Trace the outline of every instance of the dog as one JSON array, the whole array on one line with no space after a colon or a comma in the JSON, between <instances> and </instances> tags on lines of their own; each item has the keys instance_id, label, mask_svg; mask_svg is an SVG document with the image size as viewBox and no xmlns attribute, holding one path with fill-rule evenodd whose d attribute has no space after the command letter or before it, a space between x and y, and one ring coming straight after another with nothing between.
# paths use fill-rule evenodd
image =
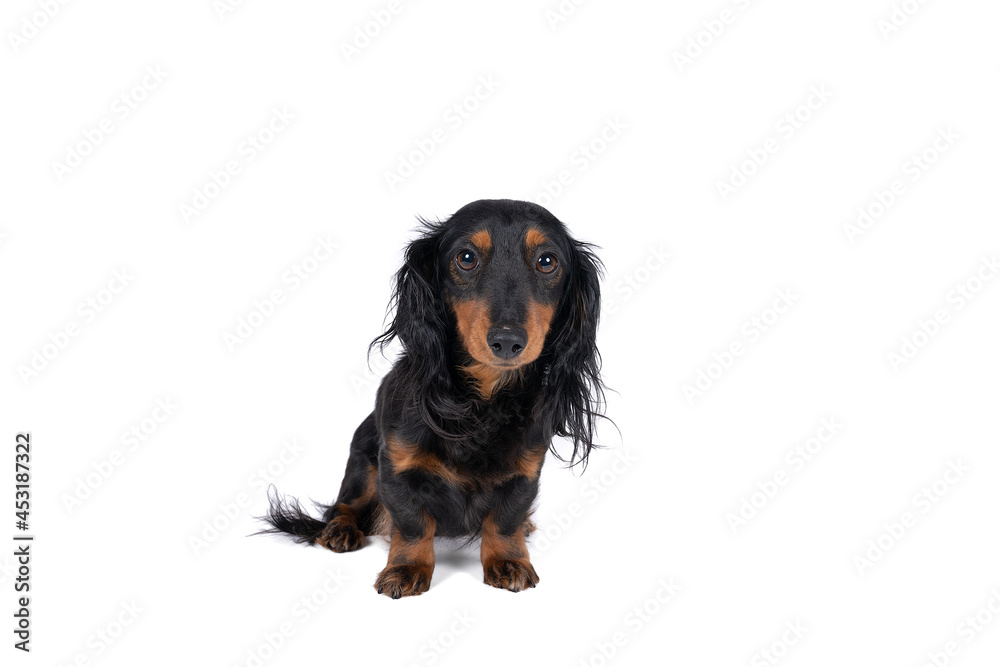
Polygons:
<instances>
[{"instance_id":1,"label":"dog","mask_svg":"<svg viewBox=\"0 0 1000 667\"><path fill-rule=\"evenodd\" d=\"M525 537L534 527L530 519L539 484L539 475L547 450L571 466L586 463L594 444L596 422L604 417L605 393L596 339L601 299L599 282L604 269L592 245L572 239L563 223L538 204L513 200L482 200L467 204L444 222L422 221L422 233L406 249L404 262L396 275L389 310L395 317L369 347L369 354L399 338L403 350L379 386L374 410L355 431L339 496L332 505L320 505L322 520L310 516L295 499L286 500L271 491L267 533L286 533L300 543L317 544L339 553L360 549L367 535L384 534L390 538L388 562L375 581L376 591L395 599L428 591L434 569L434 536L481 538L481 559L485 584L515 592L534 587L540 579L530 561ZM551 446L554 435L570 439L573 451L565 458Z\"/></svg>"}]
</instances>

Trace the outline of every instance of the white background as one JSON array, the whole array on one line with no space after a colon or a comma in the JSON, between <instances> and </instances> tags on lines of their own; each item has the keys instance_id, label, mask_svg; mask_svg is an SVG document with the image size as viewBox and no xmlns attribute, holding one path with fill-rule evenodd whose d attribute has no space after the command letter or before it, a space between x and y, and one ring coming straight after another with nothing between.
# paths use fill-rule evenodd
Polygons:
<instances>
[{"instance_id":1,"label":"white background","mask_svg":"<svg viewBox=\"0 0 1000 667\"><path fill-rule=\"evenodd\" d=\"M767 665L822 665L864 665L995 664L1000 651L997 388L1000 286L984 262L1000 253L996 185L1000 6L984 1L907 3L902 15L890 1L587 2L559 17L556 2L403 2L386 22L387 3L247 2L221 14L216 2L67 2L48 19L35 1L15 0L3 11L0 238L1 408L5 457L3 540L13 535L13 445L16 432L32 432L32 654L13 650L13 547L2 549L4 654L22 664L356 664ZM371 589L388 549L380 540L344 556L250 533L264 507L262 468L283 492L328 503L337 493L352 431L371 409L384 360L366 369L365 346L381 329L392 275L419 216L444 217L471 200L493 196L543 201L580 238L599 245L607 270L601 340L613 419L583 476L546 464L531 551L542 583L518 595L484 586L477 551L440 543L431 590L396 602ZM276 288L285 300L232 351L224 339ZM295 117L249 160L245 142L266 128L276 108ZM421 164L392 188L384 176L412 158ZM210 180L232 159L241 170L220 190ZM826 418L842 425L832 440L809 443ZM331 258L311 263L318 237L338 244ZM181 214L206 188L214 197L196 216ZM298 287L282 276L305 264L316 270ZM179 406L161 424L152 421L158 399ZM353 55L344 51L366 28L376 35ZM781 289L793 296L783 314L768 311ZM881 214L853 232L860 206ZM88 153L68 172L58 167L72 152ZM815 453L802 465L793 450L809 444ZM148 429L141 442L122 438L132 428ZM724 198L719 183L740 184Z\"/></svg>"}]
</instances>

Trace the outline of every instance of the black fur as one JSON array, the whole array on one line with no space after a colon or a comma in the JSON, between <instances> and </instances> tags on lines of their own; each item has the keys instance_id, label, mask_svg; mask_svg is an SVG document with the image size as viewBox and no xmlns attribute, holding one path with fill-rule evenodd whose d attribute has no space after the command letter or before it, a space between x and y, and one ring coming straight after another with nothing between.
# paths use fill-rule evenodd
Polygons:
<instances>
[{"instance_id":1,"label":"black fur","mask_svg":"<svg viewBox=\"0 0 1000 667\"><path fill-rule=\"evenodd\" d=\"M430 583L414 575L407 579L393 559L434 535L477 536L489 521L489 540L484 533L484 567L501 556L486 549L519 552L538 487L538 470L546 448L571 465L586 464L594 444L596 421L603 417L604 386L600 378L601 360L596 344L602 266L590 245L574 240L560 221L536 204L509 200L481 200L463 207L445 222L422 221L421 234L410 244L396 277L390 307L395 316L369 348L382 350L397 337L404 350L379 387L374 411L356 430L340 494L333 505L323 507L323 520L312 518L295 502L271 494L266 531L288 533L298 542L323 544L338 552L358 547L387 512L393 534L390 562L376 586L394 597L419 593ZM521 571L521 577L486 573L487 583L517 591L538 581L525 552L497 571ZM553 436L565 436L573 445L566 457L552 446Z\"/></svg>"}]
</instances>

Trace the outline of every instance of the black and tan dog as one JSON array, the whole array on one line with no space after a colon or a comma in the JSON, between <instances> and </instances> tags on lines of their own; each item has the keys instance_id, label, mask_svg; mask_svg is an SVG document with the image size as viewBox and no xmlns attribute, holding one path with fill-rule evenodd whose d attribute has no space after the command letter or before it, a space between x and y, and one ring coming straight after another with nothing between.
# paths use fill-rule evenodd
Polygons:
<instances>
[{"instance_id":1,"label":"black and tan dog","mask_svg":"<svg viewBox=\"0 0 1000 667\"><path fill-rule=\"evenodd\" d=\"M570 463L587 462L604 402L596 337L600 304L599 277L601 266L588 245L571 238L563 224L538 204L509 200L480 200L462 208L444 223L424 223L424 233L408 247L403 267L397 273L393 298L394 320L371 345L382 348L398 337L404 350L380 385L374 412L356 429L339 495L318 520L308 515L295 500L286 501L272 493L267 532L287 532L300 542L317 543L339 553L359 549L368 534L390 534L389 562L374 583L378 592L396 598L428 591L434 565L434 535L480 537L485 583L517 592L540 581L530 561L525 541L543 460L554 436L566 436L574 443Z\"/></svg>"}]
</instances>

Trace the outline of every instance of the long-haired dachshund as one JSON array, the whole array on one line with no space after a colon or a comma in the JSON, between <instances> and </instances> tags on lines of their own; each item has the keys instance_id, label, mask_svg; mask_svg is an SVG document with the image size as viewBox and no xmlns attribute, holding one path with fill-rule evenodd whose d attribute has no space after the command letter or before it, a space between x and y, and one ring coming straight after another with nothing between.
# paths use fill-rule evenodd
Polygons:
<instances>
[{"instance_id":1,"label":"long-haired dachshund","mask_svg":"<svg viewBox=\"0 0 1000 667\"><path fill-rule=\"evenodd\" d=\"M428 591L434 566L434 536L480 538L485 584L517 592L536 585L539 579L529 559L524 536L534 528L530 520L542 463L555 435L569 437L574 447L567 461L585 464L594 442L595 421L603 415L604 395L596 337L600 305L599 279L602 266L588 244L571 239L564 224L539 205L514 200L482 200L464 206L445 222L424 222L423 234L411 243L394 281L394 319L370 346L382 348L398 337L404 349L379 387L374 412L361 423L353 436L345 476L335 503L323 508L322 521L309 516L294 499L287 501L272 493L266 532L288 533L299 542L319 544L337 553L361 548L366 535L390 534L389 562L374 582L378 592L396 598Z\"/></svg>"}]
</instances>

